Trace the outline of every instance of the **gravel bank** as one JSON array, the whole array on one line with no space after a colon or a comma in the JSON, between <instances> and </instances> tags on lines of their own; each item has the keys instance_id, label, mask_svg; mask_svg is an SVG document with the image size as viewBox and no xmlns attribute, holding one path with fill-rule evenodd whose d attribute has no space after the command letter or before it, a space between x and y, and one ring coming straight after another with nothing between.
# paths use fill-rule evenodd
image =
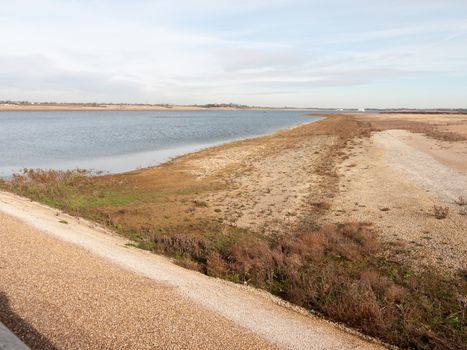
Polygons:
<instances>
[{"instance_id":1,"label":"gravel bank","mask_svg":"<svg viewBox=\"0 0 467 350\"><path fill-rule=\"evenodd\" d=\"M0 224L0 274L2 297L0 321L18 324L16 332L37 348L89 349L93 348L112 349L186 348L213 349L271 349L276 347L295 349L376 349L382 347L368 342L329 323L308 315L301 309L291 307L266 293L218 280L178 267L165 258L125 246L128 241L110 234L86 221L73 218L46 207L10 194L0 193Z\"/></svg>"}]
</instances>

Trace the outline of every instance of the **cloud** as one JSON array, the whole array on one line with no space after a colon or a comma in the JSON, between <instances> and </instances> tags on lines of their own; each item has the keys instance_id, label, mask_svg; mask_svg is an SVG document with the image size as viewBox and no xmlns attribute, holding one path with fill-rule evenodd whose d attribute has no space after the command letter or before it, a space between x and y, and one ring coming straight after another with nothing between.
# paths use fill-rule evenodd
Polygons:
<instances>
[{"instance_id":1,"label":"cloud","mask_svg":"<svg viewBox=\"0 0 467 350\"><path fill-rule=\"evenodd\" d=\"M268 105L284 105L298 102L302 105L334 91L336 104L340 101L343 89L350 94L366 86L406 86L407 82L426 93L427 102L441 94L435 82L441 78L467 82L466 2L453 0L442 6L436 1L355 1L255 0L225 1L203 0L197 1L141 0L130 3L122 0L45 1L19 0L4 4L0 18L0 32L9 34L0 36L0 92L3 98L78 101L92 101L103 100L120 102L193 103L230 101L234 96L239 103L250 101L255 96ZM383 92L397 98L399 89ZM425 83L428 78L434 80L430 86ZM452 97L452 103L463 103Z\"/></svg>"},{"instance_id":2,"label":"cloud","mask_svg":"<svg viewBox=\"0 0 467 350\"><path fill-rule=\"evenodd\" d=\"M292 65L300 65L304 63L304 59L290 53L284 50L280 51L265 50L246 48L234 48L228 48L213 50L213 53L221 66L228 71L250 71L256 69L260 69L261 71L278 69L282 67L288 67Z\"/></svg>"},{"instance_id":3,"label":"cloud","mask_svg":"<svg viewBox=\"0 0 467 350\"><path fill-rule=\"evenodd\" d=\"M138 83L127 78L121 76L89 71L76 71L65 69L60 67L52 60L44 56L37 55L25 56L12 56L2 55L0 58L0 92L4 95L10 94L17 95L17 99L24 99L24 91L27 91L36 98L47 101L52 100L49 96L67 96L68 101L78 101L83 98L89 101L89 95L94 100L104 99L111 102L114 98L121 99L127 97L130 92L137 93L141 90Z\"/></svg>"},{"instance_id":4,"label":"cloud","mask_svg":"<svg viewBox=\"0 0 467 350\"><path fill-rule=\"evenodd\" d=\"M467 23L463 20L455 20L445 21L433 20L422 24L412 25L397 26L388 29L364 31L354 31L338 34L326 39L326 44L333 44L352 43L379 40L390 40L404 38L417 37L428 34L445 35L453 32L455 36L462 35L467 32Z\"/></svg>"}]
</instances>

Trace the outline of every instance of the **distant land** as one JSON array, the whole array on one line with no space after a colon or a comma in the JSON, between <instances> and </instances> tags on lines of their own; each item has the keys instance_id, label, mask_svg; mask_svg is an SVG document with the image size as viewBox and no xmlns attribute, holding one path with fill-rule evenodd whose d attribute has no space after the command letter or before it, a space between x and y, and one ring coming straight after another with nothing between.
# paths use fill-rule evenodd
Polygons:
<instances>
[{"instance_id":1,"label":"distant land","mask_svg":"<svg viewBox=\"0 0 467 350\"><path fill-rule=\"evenodd\" d=\"M186 105L164 104L115 103L87 103L57 102L40 102L22 101L0 100L0 112L5 111L190 111L213 110L237 110L251 109L296 110L319 111L354 112L368 112L391 113L443 113L441 114L450 113L462 114L467 113L467 108L438 108L428 109L406 108L373 108L369 107L355 108L319 107L294 107L286 106L280 107L254 106L232 103L217 103Z\"/></svg>"}]
</instances>

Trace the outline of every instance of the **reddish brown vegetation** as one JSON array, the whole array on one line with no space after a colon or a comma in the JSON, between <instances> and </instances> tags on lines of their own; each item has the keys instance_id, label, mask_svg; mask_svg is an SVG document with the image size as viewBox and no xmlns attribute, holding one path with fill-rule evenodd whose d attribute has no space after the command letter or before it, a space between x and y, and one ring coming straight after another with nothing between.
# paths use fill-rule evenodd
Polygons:
<instances>
[{"instance_id":1,"label":"reddish brown vegetation","mask_svg":"<svg viewBox=\"0 0 467 350\"><path fill-rule=\"evenodd\" d=\"M196 262L197 269L215 277L222 277L238 282L251 284L268 290L296 304L309 308L334 320L345 323L388 342L404 347L424 349L462 349L466 321L462 307L457 301L467 289L466 280L444 278L431 272L415 273L408 266L383 258L382 249L370 225L352 222L341 225L329 225L316 230L303 228L294 235L275 238L269 238L238 230L201 234L195 238L183 235L170 238L163 236L155 238L154 250L178 257L186 267L186 259ZM213 226L213 232L223 231Z\"/></svg>"}]
</instances>

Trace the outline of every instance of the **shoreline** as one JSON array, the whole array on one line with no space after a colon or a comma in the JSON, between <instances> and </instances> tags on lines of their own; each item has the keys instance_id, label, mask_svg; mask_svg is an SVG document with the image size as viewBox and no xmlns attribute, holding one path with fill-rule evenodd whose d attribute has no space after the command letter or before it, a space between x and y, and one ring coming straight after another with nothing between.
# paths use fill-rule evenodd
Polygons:
<instances>
[{"instance_id":1,"label":"shoreline","mask_svg":"<svg viewBox=\"0 0 467 350\"><path fill-rule=\"evenodd\" d=\"M312 111L323 112L319 110L304 108L279 108L259 107L243 108L221 107L208 107L186 106L175 106L171 107L155 106L141 106L125 105L121 106L117 105L103 105L98 107L88 106L74 106L70 105L58 106L59 105L51 106L37 105L5 106L0 105L0 112L77 112L81 111L86 112L94 112L92 111L102 112L106 111L111 112L128 112L132 111L149 112L205 112L228 111L246 111L250 110L257 111ZM339 112L331 109L326 111Z\"/></svg>"},{"instance_id":2,"label":"shoreline","mask_svg":"<svg viewBox=\"0 0 467 350\"><path fill-rule=\"evenodd\" d=\"M123 153L118 155L106 156L78 160L77 163L85 164L81 166L75 166L67 165L68 161L61 162L62 166L58 164L50 164L43 166L38 166L18 167L16 171L10 172L2 171L0 166L0 179L9 179L13 175L18 173L25 168L29 169L60 170L64 171L78 169L89 170L91 174L106 175L115 175L131 173L132 172L157 167L163 165L181 157L200 152L213 148L225 146L233 143L271 136L277 133L301 127L330 117L325 115L302 114L302 118L317 118L315 119L270 131L260 134L207 143L184 145L171 148L167 148L127 153ZM141 163L145 162L141 159L147 156L154 160L146 159L146 165L128 166L122 165L130 162L134 162L134 157L140 158ZM99 169L95 165L104 163L113 164L108 166L116 169L116 171Z\"/></svg>"}]
</instances>

